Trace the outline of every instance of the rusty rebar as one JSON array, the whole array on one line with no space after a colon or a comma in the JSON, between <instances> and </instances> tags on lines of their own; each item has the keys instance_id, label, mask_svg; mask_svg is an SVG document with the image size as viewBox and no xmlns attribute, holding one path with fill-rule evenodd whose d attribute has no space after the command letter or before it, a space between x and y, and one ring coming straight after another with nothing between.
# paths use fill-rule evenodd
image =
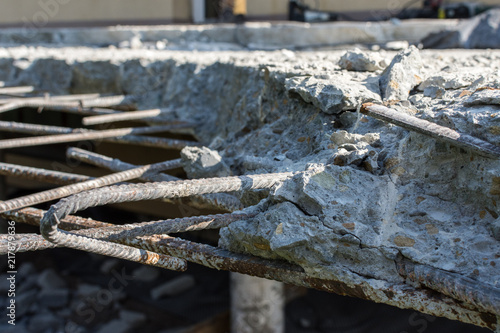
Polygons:
<instances>
[{"instance_id":1,"label":"rusty rebar","mask_svg":"<svg viewBox=\"0 0 500 333\"><path fill-rule=\"evenodd\" d=\"M126 135L125 136L117 137L103 138L102 141L126 144L134 144L144 146L166 149L176 149L180 150L187 146L200 146L200 143L193 141L146 136ZM57 134L80 133L86 132L90 133L95 131L89 129L65 127L25 123L0 121L0 131L9 132L29 134L36 134L40 135L49 134Z\"/></svg>"},{"instance_id":2,"label":"rusty rebar","mask_svg":"<svg viewBox=\"0 0 500 333\"><path fill-rule=\"evenodd\" d=\"M87 126L92 125L124 121L137 120L148 120L148 118L154 118L158 119L159 116L162 116L174 112L169 109L153 109L151 110L145 110L125 112L106 115L102 115L86 117L82 119L82 123Z\"/></svg>"},{"instance_id":3,"label":"rusty rebar","mask_svg":"<svg viewBox=\"0 0 500 333\"><path fill-rule=\"evenodd\" d=\"M41 97L37 98L20 98L14 99L0 106L0 113L26 107L33 108L58 110L71 109L101 107L109 107L124 104L132 99L132 97L120 95L116 96L101 96L94 98L88 98L74 99L69 96L65 96L68 98L45 98Z\"/></svg>"},{"instance_id":4,"label":"rusty rebar","mask_svg":"<svg viewBox=\"0 0 500 333\"><path fill-rule=\"evenodd\" d=\"M88 176L56 171L37 168L17 165L8 163L0 163L0 175L10 176L44 182L60 185L64 185L71 184L78 182L86 181L93 178Z\"/></svg>"},{"instance_id":5,"label":"rusty rebar","mask_svg":"<svg viewBox=\"0 0 500 333\"><path fill-rule=\"evenodd\" d=\"M228 214L222 214L181 218L121 225L115 225L78 217L74 216L68 216L61 221L60 227L64 230L73 230L76 235L114 242L121 242L127 239L144 236L211 229L218 229L226 226L235 221L248 219L258 214L261 209L257 206L253 206L239 212ZM26 223L35 226L40 226L40 221L45 211L31 208L26 208L19 211L0 213L0 216L16 222ZM29 236L29 245L22 244L22 234L20 234L21 240L13 239L11 241L16 248L13 252L22 252L42 250L55 247L55 244L49 242L39 235L33 236ZM7 250L6 244L0 244L0 254L5 254Z\"/></svg>"},{"instance_id":6,"label":"rusty rebar","mask_svg":"<svg viewBox=\"0 0 500 333\"><path fill-rule=\"evenodd\" d=\"M139 167L139 166L123 162L121 160L112 158L99 154L87 151L77 148L68 148L67 152L67 156L83 162L114 171L114 172L127 170ZM242 209L242 205L239 199L233 195L225 193L213 193L215 194L196 195L191 197L191 205L201 209L206 208L213 208L222 209L230 212L237 210ZM138 178L145 181L163 181L180 180L179 178L172 176L159 173L155 174L147 173ZM177 160L180 164L180 160Z\"/></svg>"},{"instance_id":7,"label":"rusty rebar","mask_svg":"<svg viewBox=\"0 0 500 333\"><path fill-rule=\"evenodd\" d=\"M58 228L61 219L67 215L91 207L114 203L177 197L185 197L197 194L228 192L240 190L248 190L264 188L269 188L292 176L292 173L284 173L280 174L272 174L190 180L141 184L134 184L102 188L73 195L60 201L49 209L42 219L40 228L42 236L53 243L76 249L119 258L123 259L136 258L137 255L132 255L133 251L129 246L119 246L111 242L103 241L80 236L73 233L62 231Z\"/></svg>"},{"instance_id":8,"label":"rusty rebar","mask_svg":"<svg viewBox=\"0 0 500 333\"><path fill-rule=\"evenodd\" d=\"M147 165L117 173L112 174L78 183L65 186L13 199L5 201L0 203L0 212L27 207L37 204L50 201L87 190L96 188L136 178L147 172L158 172L170 168L171 161L168 161L159 163Z\"/></svg>"},{"instance_id":9,"label":"rusty rebar","mask_svg":"<svg viewBox=\"0 0 500 333\"><path fill-rule=\"evenodd\" d=\"M0 149L6 149L30 146L45 145L51 144L72 142L90 140L98 140L107 138L124 136L132 134L139 134L152 133L167 132L175 129L188 128L195 126L193 123L181 123L173 125L153 126L113 129L109 130L81 132L75 133L52 135L36 137L0 140Z\"/></svg>"},{"instance_id":10,"label":"rusty rebar","mask_svg":"<svg viewBox=\"0 0 500 333\"><path fill-rule=\"evenodd\" d=\"M468 305L456 302L437 293L411 287L405 284L394 284L381 281L374 286L368 282L347 282L334 277L328 280L311 277L300 267L295 265L276 260L269 260L245 254L235 253L219 248L208 245L190 242L182 239L161 235L149 237L139 237L135 239L125 239L123 243L131 246L135 246L170 255L217 270L225 270L278 281L295 285L334 293L340 295L360 298L404 308L414 309L431 315L443 317L493 329L498 325L494 315L479 312Z\"/></svg>"},{"instance_id":11,"label":"rusty rebar","mask_svg":"<svg viewBox=\"0 0 500 333\"><path fill-rule=\"evenodd\" d=\"M34 226L40 226L40 221L46 211L30 207L0 213L0 216L6 219ZM116 226L113 224L97 221L89 218L85 218L76 216L69 215L60 221L60 225L61 229L68 231L75 230L96 228L111 227Z\"/></svg>"},{"instance_id":12,"label":"rusty rebar","mask_svg":"<svg viewBox=\"0 0 500 333\"><path fill-rule=\"evenodd\" d=\"M168 255L160 254L150 251L113 243L107 243L112 245L106 253L110 256L139 263L177 271L185 271L187 268L187 260L176 258ZM18 234L14 235L0 235L0 254L34 251L44 250L61 246L63 244L55 244L48 241L36 234ZM82 243L82 249L92 246L86 251L98 254L104 254L99 251L99 245L102 241L82 236L75 236L74 241L78 244Z\"/></svg>"},{"instance_id":13,"label":"rusty rebar","mask_svg":"<svg viewBox=\"0 0 500 333\"><path fill-rule=\"evenodd\" d=\"M380 120L385 121L415 132L420 133L465 149L471 150L485 157L496 158L500 158L500 148L490 143L469 135L460 133L451 129L407 114L403 112L399 112L381 105L377 105L372 103L366 103L361 107L360 112Z\"/></svg>"},{"instance_id":14,"label":"rusty rebar","mask_svg":"<svg viewBox=\"0 0 500 333\"><path fill-rule=\"evenodd\" d=\"M455 299L475 306L489 312L500 315L500 289L494 287L451 272L446 271L425 265L419 264L415 264L408 260L400 257L397 261L397 267L400 275L412 281L451 297Z\"/></svg>"},{"instance_id":15,"label":"rusty rebar","mask_svg":"<svg viewBox=\"0 0 500 333\"><path fill-rule=\"evenodd\" d=\"M78 148L71 147L67 149L66 156L82 162L107 169L116 172L124 171L140 167L139 166L124 162L120 160ZM173 176L155 172L148 172L137 178L147 181L170 181L179 180L179 178ZM181 159L170 160L169 167L171 169L182 167ZM166 169L161 171L168 170Z\"/></svg>"},{"instance_id":16,"label":"rusty rebar","mask_svg":"<svg viewBox=\"0 0 500 333\"><path fill-rule=\"evenodd\" d=\"M132 246L137 246L174 256L215 269L227 270L274 280L320 290L384 303L402 308L414 309L432 315L446 317L453 320L458 320L494 330L497 325L494 315L479 312L465 304L451 300L440 294L422 289L416 289L410 286L381 282L375 288L369 283L362 283L349 284L338 279L324 280L308 276L300 267L280 261L266 259L244 254L233 253L223 249L166 236L156 236L152 237L141 237L137 239L124 239L123 243ZM32 242L36 241L41 250L43 244L48 249L58 245L46 242L38 235L31 235L26 240ZM7 244L0 239L0 248L6 248ZM61 227L70 218L69 216L61 221ZM31 207L20 211L33 210ZM41 213L36 209L34 214ZM73 217L80 220L84 218Z\"/></svg>"},{"instance_id":17,"label":"rusty rebar","mask_svg":"<svg viewBox=\"0 0 500 333\"><path fill-rule=\"evenodd\" d=\"M5 95L13 95L30 93L34 91L35 90L33 86L14 86L12 87L0 87L0 94Z\"/></svg>"}]
</instances>

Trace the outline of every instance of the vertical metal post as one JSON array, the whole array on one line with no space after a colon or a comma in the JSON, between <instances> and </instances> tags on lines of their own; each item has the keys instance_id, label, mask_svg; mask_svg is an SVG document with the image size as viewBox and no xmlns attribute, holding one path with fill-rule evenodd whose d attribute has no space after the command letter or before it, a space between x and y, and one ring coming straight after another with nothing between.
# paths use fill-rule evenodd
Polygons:
<instances>
[{"instance_id":1,"label":"vertical metal post","mask_svg":"<svg viewBox=\"0 0 500 333\"><path fill-rule=\"evenodd\" d=\"M201 23L205 22L205 0L191 0L192 10L192 18L194 23Z\"/></svg>"},{"instance_id":2,"label":"vertical metal post","mask_svg":"<svg viewBox=\"0 0 500 333\"><path fill-rule=\"evenodd\" d=\"M285 333L284 298L284 287L283 283L236 273L231 273L231 333Z\"/></svg>"}]
</instances>

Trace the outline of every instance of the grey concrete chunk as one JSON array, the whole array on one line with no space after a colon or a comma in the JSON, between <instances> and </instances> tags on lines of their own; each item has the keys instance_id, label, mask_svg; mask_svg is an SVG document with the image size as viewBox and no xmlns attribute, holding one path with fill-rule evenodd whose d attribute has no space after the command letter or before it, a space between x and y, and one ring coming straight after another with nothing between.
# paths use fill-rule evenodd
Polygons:
<instances>
[{"instance_id":1,"label":"grey concrete chunk","mask_svg":"<svg viewBox=\"0 0 500 333\"><path fill-rule=\"evenodd\" d=\"M423 95L434 99L442 99L445 93L445 89L442 88L437 86L429 86L424 89Z\"/></svg>"},{"instance_id":2,"label":"grey concrete chunk","mask_svg":"<svg viewBox=\"0 0 500 333\"><path fill-rule=\"evenodd\" d=\"M394 58L389 66L385 69L380 78L380 84L383 100L407 100L411 90L422 82L422 75L421 71L423 64L419 51L415 46L411 46L411 47L397 54Z\"/></svg>"},{"instance_id":3,"label":"grey concrete chunk","mask_svg":"<svg viewBox=\"0 0 500 333\"><path fill-rule=\"evenodd\" d=\"M40 273L40 274L37 279L37 284L40 288L45 289L57 289L66 287L66 282L52 269L47 269Z\"/></svg>"},{"instance_id":4,"label":"grey concrete chunk","mask_svg":"<svg viewBox=\"0 0 500 333\"><path fill-rule=\"evenodd\" d=\"M326 113L331 114L337 114L343 111L350 110L354 110L361 104L367 102L380 101L378 80L370 77L360 81L355 81L352 77L345 75L341 75L334 77L326 75L320 76L313 76L293 77L286 80L286 87L288 91L299 94L302 99L306 102L311 103Z\"/></svg>"},{"instance_id":5,"label":"grey concrete chunk","mask_svg":"<svg viewBox=\"0 0 500 333\"><path fill-rule=\"evenodd\" d=\"M352 51L348 51L343 55L339 61L339 66L343 69L351 71L365 71L372 72L383 69L387 66L383 57L381 57L379 53L373 52L362 51L358 49Z\"/></svg>"},{"instance_id":6,"label":"grey concrete chunk","mask_svg":"<svg viewBox=\"0 0 500 333\"><path fill-rule=\"evenodd\" d=\"M205 147L200 148L198 147L185 147L181 152L182 165L189 178L199 178L222 177L232 174L229 168L224 162L218 152Z\"/></svg>"}]
</instances>

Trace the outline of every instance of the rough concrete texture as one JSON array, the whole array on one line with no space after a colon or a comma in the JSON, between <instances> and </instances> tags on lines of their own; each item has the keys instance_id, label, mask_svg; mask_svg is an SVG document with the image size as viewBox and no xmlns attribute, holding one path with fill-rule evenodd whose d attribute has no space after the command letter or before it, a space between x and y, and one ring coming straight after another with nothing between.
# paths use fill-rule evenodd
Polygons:
<instances>
[{"instance_id":1,"label":"rough concrete texture","mask_svg":"<svg viewBox=\"0 0 500 333\"><path fill-rule=\"evenodd\" d=\"M500 244L498 237L500 182L500 160L479 155L356 113L361 103L395 98L401 100L385 103L391 107L500 146L499 92L500 84L500 51L422 51L412 48L399 53L387 52L386 56L395 58L386 71L358 72L343 70L338 64L345 51L315 52L179 52L77 48L48 49L41 47L0 48L0 64L5 64L0 79L13 84L30 81L39 84L42 72L51 74L42 81L50 81L58 91L70 92L91 91L135 94L141 107L171 107L176 119L201 122L193 133L203 144L218 152L234 175L280 171L302 171L268 194L267 210L248 221L238 221L221 230L220 245L231 250L269 258L283 259L301 266L309 276L344 282L350 288L371 288L379 301L394 304L398 294L379 290L416 290L396 272L395 260L398 254L413 262L457 274L474 280L478 285L500 289ZM466 306L476 315L462 315L451 310L440 314L448 317L495 328L498 314L478 314L473 306ZM398 305L440 315L435 303L420 302L416 299ZM60 64L57 68L70 68L66 73L44 71L38 67L45 63ZM386 87L391 80L405 88L393 91ZM111 73L97 81L90 76L97 72ZM248 204L257 203L259 196L245 200ZM424 91L433 87L440 92L433 95ZM57 81L63 73L72 79ZM443 298L443 304L452 304L449 299Z\"/></svg>"},{"instance_id":2,"label":"rough concrete texture","mask_svg":"<svg viewBox=\"0 0 500 333\"><path fill-rule=\"evenodd\" d=\"M492 9L492 10L462 22L455 26L439 32L433 32L423 39L422 43L425 48L443 49L450 48L464 48L475 49L500 48L500 9Z\"/></svg>"},{"instance_id":3,"label":"rough concrete texture","mask_svg":"<svg viewBox=\"0 0 500 333\"><path fill-rule=\"evenodd\" d=\"M378 53L373 53L364 52L358 49L351 51L347 51L341 58L339 62L339 66L343 69L351 70L356 71L363 71L374 72L378 70L384 69L387 65L384 58Z\"/></svg>"},{"instance_id":4,"label":"rough concrete texture","mask_svg":"<svg viewBox=\"0 0 500 333\"><path fill-rule=\"evenodd\" d=\"M392 100L407 100L411 90L422 82L421 73L421 69L423 65L419 50L414 46L412 46L407 49L397 54L393 59L390 65L385 69L380 78L381 95L385 101Z\"/></svg>"}]
</instances>

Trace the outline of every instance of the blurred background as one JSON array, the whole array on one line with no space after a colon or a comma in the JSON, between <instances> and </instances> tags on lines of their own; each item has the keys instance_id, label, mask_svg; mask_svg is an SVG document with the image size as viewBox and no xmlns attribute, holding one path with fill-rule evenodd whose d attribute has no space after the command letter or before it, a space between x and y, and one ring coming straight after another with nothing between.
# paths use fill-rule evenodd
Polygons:
<instances>
[{"instance_id":1,"label":"blurred background","mask_svg":"<svg viewBox=\"0 0 500 333\"><path fill-rule=\"evenodd\" d=\"M370 1L362 0L343 1L339 0L196 0L145 0L141 1L131 0L42 0L38 1L26 0L4 0L1 5L0 18L0 26L22 26L28 24L48 26L81 26L127 24L154 24L227 22L249 20L288 20L309 21L362 20L384 20L392 17L407 18L421 17L460 18L470 17L500 3L495 0L487 0L468 2L453 0L446 1L434 0L374 0Z\"/></svg>"}]
</instances>

